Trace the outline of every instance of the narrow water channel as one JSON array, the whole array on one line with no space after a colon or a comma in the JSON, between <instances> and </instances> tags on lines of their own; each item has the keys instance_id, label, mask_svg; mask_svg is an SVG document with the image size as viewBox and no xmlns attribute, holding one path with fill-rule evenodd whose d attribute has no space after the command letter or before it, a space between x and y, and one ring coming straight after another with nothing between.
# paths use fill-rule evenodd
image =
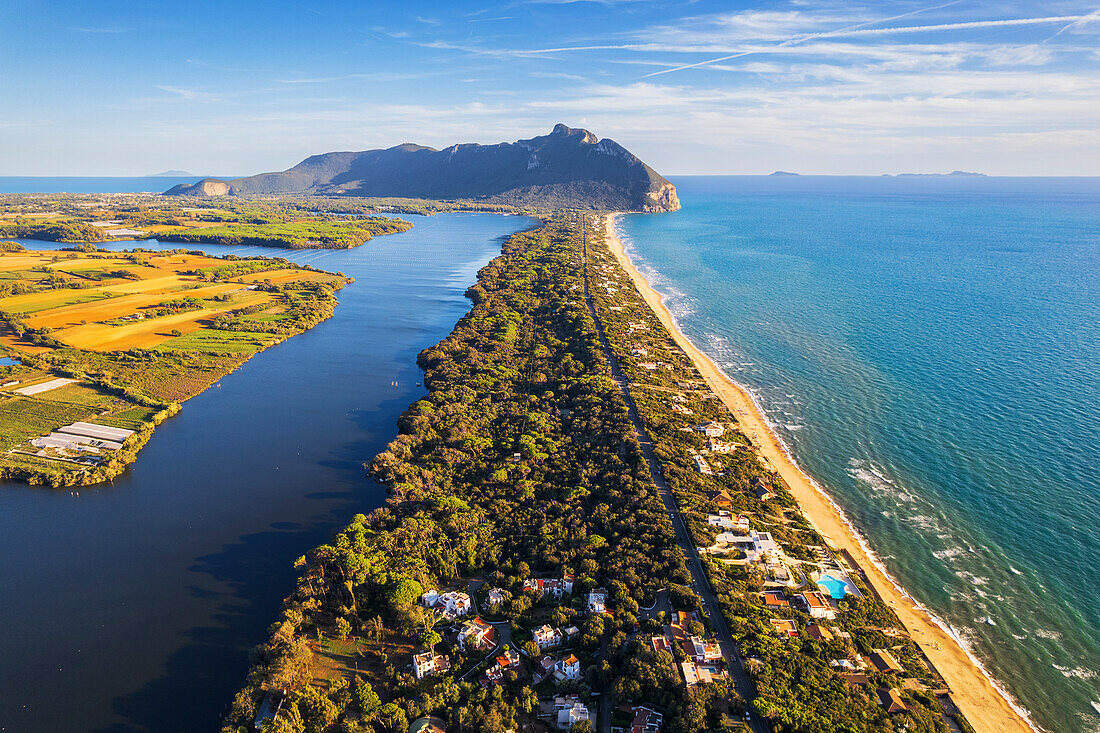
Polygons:
<instances>
[{"instance_id":1,"label":"narrow water channel","mask_svg":"<svg viewBox=\"0 0 1100 733\"><path fill-rule=\"evenodd\" d=\"M499 252L503 237L530 224L529 219L489 215L453 214L411 218L410 232L378 238L355 250L286 252L259 248L203 246L211 254L276 255L357 278L341 292L334 318L260 354L206 392L188 402L179 415L162 425L130 471L110 485L71 492L0 483L0 731L20 733L212 731L247 670L247 649L262 640L294 578L292 561L357 512L373 510L385 496L364 474L363 465L395 435L397 416L423 391L415 354L444 337L470 306L463 294L480 268ZM53 248L45 243L23 241L28 248ZM151 249L174 246L143 243Z\"/></svg>"}]
</instances>

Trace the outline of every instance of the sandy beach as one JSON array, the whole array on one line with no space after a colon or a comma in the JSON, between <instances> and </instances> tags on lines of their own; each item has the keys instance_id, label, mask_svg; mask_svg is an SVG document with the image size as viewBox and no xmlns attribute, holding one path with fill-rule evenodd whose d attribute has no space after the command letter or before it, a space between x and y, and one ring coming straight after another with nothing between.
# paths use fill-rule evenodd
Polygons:
<instances>
[{"instance_id":1,"label":"sandy beach","mask_svg":"<svg viewBox=\"0 0 1100 733\"><path fill-rule=\"evenodd\" d=\"M748 392L731 380L681 332L660 296L637 270L626 254L614 226L615 217L612 213L606 220L607 242L623 268L628 272L646 301L677 343L693 361L707 383L734 414L758 451L786 482L806 517L834 548L847 551L864 571L875 590L890 606L951 689L953 699L975 729L981 733L1021 733L1036 730L995 687L976 661L970 657L960 644L893 582L860 541L858 536L848 525L839 509L790 458Z\"/></svg>"}]
</instances>

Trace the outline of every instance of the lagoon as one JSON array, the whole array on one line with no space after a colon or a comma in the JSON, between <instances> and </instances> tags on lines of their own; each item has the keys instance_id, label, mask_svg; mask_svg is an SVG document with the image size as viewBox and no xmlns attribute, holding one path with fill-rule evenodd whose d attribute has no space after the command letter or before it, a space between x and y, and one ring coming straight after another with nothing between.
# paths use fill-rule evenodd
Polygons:
<instances>
[{"instance_id":1,"label":"lagoon","mask_svg":"<svg viewBox=\"0 0 1100 733\"><path fill-rule=\"evenodd\" d=\"M59 491L16 484L0 484L0 575L6 591L0 621L6 632L0 642L0 730L22 732L93 731L114 733L213 730L248 669L247 650L264 638L296 576L292 562L357 512L367 512L384 502L384 490L365 476L363 466L395 436L397 416L423 392L416 354L445 336L470 305L463 294L480 268L498 253L504 236L530 225L530 219L476 214L413 217L410 232L377 238L353 251L297 251L221 246L200 247L213 254L280 256L357 278L340 292L334 318L261 353L184 406L179 415L165 422L131 468L111 485ZM30 249L53 249L49 243L22 241ZM105 245L110 249L128 249L136 242ZM151 249L171 249L154 241L140 244Z\"/></svg>"}]
</instances>

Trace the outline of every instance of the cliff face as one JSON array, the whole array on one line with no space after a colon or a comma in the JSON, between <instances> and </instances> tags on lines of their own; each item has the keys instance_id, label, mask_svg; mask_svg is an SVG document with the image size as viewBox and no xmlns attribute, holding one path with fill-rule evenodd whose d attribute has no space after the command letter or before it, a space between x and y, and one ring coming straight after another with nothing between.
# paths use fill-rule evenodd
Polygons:
<instances>
[{"instance_id":1,"label":"cliff face","mask_svg":"<svg viewBox=\"0 0 1100 733\"><path fill-rule=\"evenodd\" d=\"M474 200L487 203L614 210L673 211L680 207L674 186L622 146L609 139L600 140L590 132L558 124L549 135L495 145L459 144L440 150L409 144L382 150L330 153L312 156L286 171L224 181L209 179L170 189L166 194L204 197L241 194L303 194Z\"/></svg>"}]
</instances>

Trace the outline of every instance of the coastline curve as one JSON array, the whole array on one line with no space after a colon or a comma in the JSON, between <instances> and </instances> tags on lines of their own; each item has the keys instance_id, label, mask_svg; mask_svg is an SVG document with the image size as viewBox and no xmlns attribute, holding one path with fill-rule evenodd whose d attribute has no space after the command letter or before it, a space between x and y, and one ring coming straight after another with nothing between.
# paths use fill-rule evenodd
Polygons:
<instances>
[{"instance_id":1,"label":"coastline curve","mask_svg":"<svg viewBox=\"0 0 1100 733\"><path fill-rule=\"evenodd\" d=\"M902 587L828 492L796 463L789 447L776 432L755 394L734 380L688 338L664 302L663 295L652 286L628 255L617 228L618 212L605 217L606 242L617 261L630 276L643 299L695 365L708 384L742 424L758 453L771 463L787 484L807 519L835 547L846 551L852 556L874 590L890 605L923 653L949 685L952 695L973 727L981 733L1040 732L1028 712L991 676L982 663L954 630Z\"/></svg>"}]
</instances>

